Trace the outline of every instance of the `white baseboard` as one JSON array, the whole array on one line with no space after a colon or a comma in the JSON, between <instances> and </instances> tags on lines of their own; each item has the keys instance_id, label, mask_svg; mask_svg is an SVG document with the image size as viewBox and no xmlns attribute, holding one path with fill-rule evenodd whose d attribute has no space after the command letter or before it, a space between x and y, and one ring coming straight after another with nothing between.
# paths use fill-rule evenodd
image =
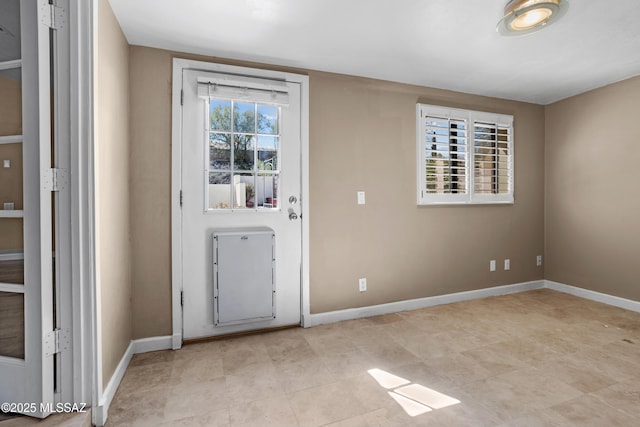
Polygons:
<instances>
[{"instance_id":1,"label":"white baseboard","mask_svg":"<svg viewBox=\"0 0 640 427\"><path fill-rule=\"evenodd\" d=\"M172 335L172 348L173 350L177 350L181 348L183 339L182 340L182 335L181 333L177 333Z\"/></svg>"},{"instance_id":2,"label":"white baseboard","mask_svg":"<svg viewBox=\"0 0 640 427\"><path fill-rule=\"evenodd\" d=\"M103 426L106 422L108 415L108 409L123 378L127 368L133 356L133 350L134 346L132 341L127 348L123 356L117 366L112 376L104 390L100 399L97 407L92 409L95 415L94 422L97 427Z\"/></svg>"},{"instance_id":3,"label":"white baseboard","mask_svg":"<svg viewBox=\"0 0 640 427\"><path fill-rule=\"evenodd\" d=\"M545 283L544 287L557 291L569 294L594 301L621 308L636 312L640 312L640 302L606 294L556 282L548 280L544 280Z\"/></svg>"},{"instance_id":4,"label":"white baseboard","mask_svg":"<svg viewBox=\"0 0 640 427\"><path fill-rule=\"evenodd\" d=\"M545 284L544 280L533 281L516 284L500 286L476 290L443 295L416 299L363 307L313 314L305 317L304 326L308 327L341 321L387 314L429 307L439 305L465 301L543 288Z\"/></svg>"},{"instance_id":5,"label":"white baseboard","mask_svg":"<svg viewBox=\"0 0 640 427\"><path fill-rule=\"evenodd\" d=\"M172 349L172 336L159 336L157 337L153 337L141 339L134 340L132 341L133 349L133 354L137 354L156 351Z\"/></svg>"},{"instance_id":6,"label":"white baseboard","mask_svg":"<svg viewBox=\"0 0 640 427\"><path fill-rule=\"evenodd\" d=\"M121 359L114 373L105 388L99 403L97 407L92 409L95 414L94 422L97 427L104 426L108 417L108 409L123 378L127 368L134 354L138 354L155 351L172 349L173 336L161 336L141 339L131 341L127 349Z\"/></svg>"}]
</instances>

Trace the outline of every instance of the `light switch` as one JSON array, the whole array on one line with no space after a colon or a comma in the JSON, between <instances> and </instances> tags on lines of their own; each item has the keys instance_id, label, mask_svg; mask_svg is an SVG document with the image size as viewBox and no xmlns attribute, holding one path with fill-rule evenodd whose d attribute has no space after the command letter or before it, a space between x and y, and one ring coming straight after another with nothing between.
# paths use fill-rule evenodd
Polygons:
<instances>
[{"instance_id":1,"label":"light switch","mask_svg":"<svg viewBox=\"0 0 640 427\"><path fill-rule=\"evenodd\" d=\"M365 203L365 193L364 191L361 191L357 192L357 203L360 205L364 205Z\"/></svg>"},{"instance_id":2,"label":"light switch","mask_svg":"<svg viewBox=\"0 0 640 427\"><path fill-rule=\"evenodd\" d=\"M4 160L3 161L3 167L6 168L10 168L11 162L10 160L6 159Z\"/></svg>"}]
</instances>

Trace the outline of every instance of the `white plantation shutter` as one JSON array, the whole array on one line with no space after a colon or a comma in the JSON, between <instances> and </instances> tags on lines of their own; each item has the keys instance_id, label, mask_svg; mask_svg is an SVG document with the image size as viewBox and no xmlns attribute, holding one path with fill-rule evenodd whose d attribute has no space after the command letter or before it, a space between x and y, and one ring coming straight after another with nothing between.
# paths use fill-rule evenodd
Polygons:
<instances>
[{"instance_id":1,"label":"white plantation shutter","mask_svg":"<svg viewBox=\"0 0 640 427\"><path fill-rule=\"evenodd\" d=\"M492 202L496 203L505 202L513 202L513 120L511 116L482 113L477 113L474 118L473 133L473 189L474 197L477 202Z\"/></svg>"},{"instance_id":2,"label":"white plantation shutter","mask_svg":"<svg viewBox=\"0 0 640 427\"><path fill-rule=\"evenodd\" d=\"M425 122L426 135L425 146L425 154L426 192L438 194L465 194L467 190L466 160L467 156L467 136L466 122L462 120L450 119L435 117L426 117Z\"/></svg>"},{"instance_id":3,"label":"white plantation shutter","mask_svg":"<svg viewBox=\"0 0 640 427\"><path fill-rule=\"evenodd\" d=\"M417 104L418 124L418 204L482 203L513 203L513 116L419 104Z\"/></svg>"}]
</instances>

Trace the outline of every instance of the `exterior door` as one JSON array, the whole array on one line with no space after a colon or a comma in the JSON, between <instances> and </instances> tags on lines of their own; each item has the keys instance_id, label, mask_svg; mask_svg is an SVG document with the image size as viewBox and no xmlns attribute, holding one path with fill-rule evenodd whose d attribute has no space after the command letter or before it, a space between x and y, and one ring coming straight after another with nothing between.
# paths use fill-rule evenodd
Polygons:
<instances>
[{"instance_id":1,"label":"exterior door","mask_svg":"<svg viewBox=\"0 0 640 427\"><path fill-rule=\"evenodd\" d=\"M302 249L301 174L301 154L300 83L194 70L184 70L182 76L183 97L180 165L182 261L183 339L192 339L244 331L301 324L301 253ZM260 240L255 235L272 229L274 238L273 252L248 247L247 242ZM214 234L221 234L244 244L220 243L214 256ZM272 281L265 280L264 268L271 268L266 257L273 257ZM229 312L246 313L229 323L220 322ZM264 312L265 304L272 304L273 316L258 315L258 311Z\"/></svg>"},{"instance_id":2,"label":"exterior door","mask_svg":"<svg viewBox=\"0 0 640 427\"><path fill-rule=\"evenodd\" d=\"M4 403L2 411L17 412L42 418L51 412L54 400L53 357L47 344L55 348L54 337L47 333L53 330L52 208L51 168L50 75L49 26L45 25L46 13L51 10L48 2L27 0L3 0L1 14L5 40L0 61L1 110L0 131L0 394L0 402Z\"/></svg>"}]
</instances>

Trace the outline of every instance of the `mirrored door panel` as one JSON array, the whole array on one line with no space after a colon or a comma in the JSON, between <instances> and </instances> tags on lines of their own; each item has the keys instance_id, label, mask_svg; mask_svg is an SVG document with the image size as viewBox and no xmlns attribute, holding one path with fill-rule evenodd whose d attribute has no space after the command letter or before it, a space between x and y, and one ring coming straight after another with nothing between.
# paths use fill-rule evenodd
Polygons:
<instances>
[{"instance_id":1,"label":"mirrored door panel","mask_svg":"<svg viewBox=\"0 0 640 427\"><path fill-rule=\"evenodd\" d=\"M53 370L54 358L45 351L45 337L53 331L53 271L51 259L52 231L50 220L52 207L51 192L45 184L51 162L52 116L51 42L54 32L47 24L46 18L56 6L47 0L0 0L0 402L54 402ZM47 411L39 409L29 415L41 417L47 415ZM63 13L64 8L55 8Z\"/></svg>"},{"instance_id":2,"label":"mirrored door panel","mask_svg":"<svg viewBox=\"0 0 640 427\"><path fill-rule=\"evenodd\" d=\"M20 12L20 2L16 0L2 0L0 6L0 356L19 359L25 359L25 330L24 213L23 157L22 76Z\"/></svg>"}]
</instances>

